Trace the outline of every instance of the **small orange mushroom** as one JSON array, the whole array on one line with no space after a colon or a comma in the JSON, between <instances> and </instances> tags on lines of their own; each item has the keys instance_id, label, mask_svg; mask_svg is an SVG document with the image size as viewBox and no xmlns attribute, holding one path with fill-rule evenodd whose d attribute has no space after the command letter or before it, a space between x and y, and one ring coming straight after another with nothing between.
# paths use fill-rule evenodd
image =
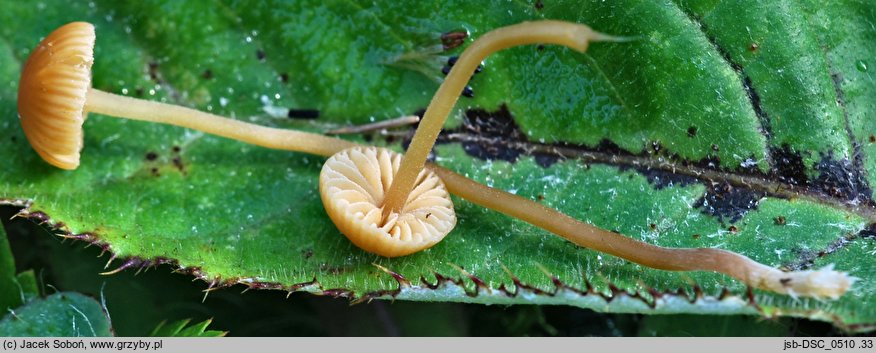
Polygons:
<instances>
[{"instance_id":1,"label":"small orange mushroom","mask_svg":"<svg viewBox=\"0 0 876 353\"><path fill-rule=\"evenodd\" d=\"M792 271L786 272L759 263L737 253L718 249L698 248L665 248L635 240L617 233L607 231L575 219L531 200L480 184L453 172L433 165L426 166L426 158L458 96L480 62L493 52L518 45L537 43L550 43L564 45L579 51L585 51L590 41L601 40L617 41L622 39L598 33L583 25L556 21L537 21L508 26L490 32L479 38L463 52L438 90L429 105L400 166L392 168L381 168L380 175L374 174L370 178L381 178L381 189L386 190L384 196L376 193L369 199L367 216L361 215L362 209L351 207L329 212L345 212L340 222L332 216L341 231L357 244L364 237L384 227L408 210L412 194L417 194L424 172L430 169L444 181L451 192L474 203L525 221L558 235L578 245L607 253L653 268L675 271L715 271L729 275L755 287L789 295L837 298L848 290L856 279L829 266L818 270ZM358 162L345 165L351 175L374 173L375 164ZM352 182L346 185L351 190L358 190L367 180L359 177L359 183ZM338 203L323 192L323 201ZM368 250L380 254L381 248L377 246ZM382 208L383 218L374 214Z\"/></svg>"},{"instance_id":2,"label":"small orange mushroom","mask_svg":"<svg viewBox=\"0 0 876 353\"><path fill-rule=\"evenodd\" d=\"M45 161L60 168L71 170L79 166L84 134L81 127L90 111L111 116L181 126L270 148L297 151L326 156L357 144L317 134L260 126L218 116L179 106L131 98L101 91L91 87L91 71L95 38L94 26L84 22L74 22L60 27L47 36L30 55L24 66L19 83L18 102L19 117L24 131L31 145Z\"/></svg>"},{"instance_id":3,"label":"small orange mushroom","mask_svg":"<svg viewBox=\"0 0 876 353\"><path fill-rule=\"evenodd\" d=\"M420 205L421 200L415 197L424 192L446 194L443 183L435 176L435 182L429 182L434 174L424 168L426 158L448 114L466 83L482 60L491 53L509 47L532 43L555 43L565 45L584 52L591 40L610 40L614 38L593 31L585 25L556 21L522 22L489 32L465 50L432 100L404 159L385 149L375 149L367 155L386 156L396 155L393 159L401 159L401 164L391 163L385 165L365 156L364 151L355 148L343 151L332 157L323 167L320 179L320 190L326 210L341 232L356 244L367 251L385 256L405 255L430 247L442 239L455 226L455 215L451 222L443 220L444 214L424 212ZM440 204L447 204L452 213L452 204L448 198ZM345 200L345 196L355 197L355 203ZM431 185L435 188L423 191L424 185ZM340 172L335 168L342 168L345 172ZM343 165L337 161L347 161ZM430 220L426 217L437 217Z\"/></svg>"},{"instance_id":4,"label":"small orange mushroom","mask_svg":"<svg viewBox=\"0 0 876 353\"><path fill-rule=\"evenodd\" d=\"M456 223L456 217L449 194L442 180L430 170L425 169L420 172L414 188L400 212L393 212L384 220L382 203L385 193L393 182L393 177L400 167L401 155L384 148L370 147L354 147L342 151L330 157L323 166L319 181L320 194L328 215L342 233L363 250L387 257L405 256L426 249L438 243L452 230Z\"/></svg>"}]
</instances>

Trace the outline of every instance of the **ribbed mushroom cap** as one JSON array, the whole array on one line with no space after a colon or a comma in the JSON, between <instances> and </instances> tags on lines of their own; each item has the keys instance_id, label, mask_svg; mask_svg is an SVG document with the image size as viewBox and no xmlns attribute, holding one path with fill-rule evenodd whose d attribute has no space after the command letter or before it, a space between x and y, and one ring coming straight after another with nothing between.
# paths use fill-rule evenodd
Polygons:
<instances>
[{"instance_id":1,"label":"ribbed mushroom cap","mask_svg":"<svg viewBox=\"0 0 876 353\"><path fill-rule=\"evenodd\" d=\"M91 70L95 37L94 27L90 23L74 22L60 27L47 36L33 51L24 65L19 84L18 101L19 118L24 131L31 145L41 157L49 163L60 168L71 170L78 167L83 140L82 125L86 117L85 106L87 93L91 85Z\"/></svg>"},{"instance_id":2,"label":"ribbed mushroom cap","mask_svg":"<svg viewBox=\"0 0 876 353\"><path fill-rule=\"evenodd\" d=\"M340 231L356 245L366 251L388 257L404 256L430 247L441 241L456 225L456 217L449 194L442 180L428 169L421 170L414 188L400 213L391 213L383 223L381 204L401 163L402 155L383 148L369 147L355 147L337 153L328 159L323 166L319 183L322 200L328 214Z\"/></svg>"}]
</instances>

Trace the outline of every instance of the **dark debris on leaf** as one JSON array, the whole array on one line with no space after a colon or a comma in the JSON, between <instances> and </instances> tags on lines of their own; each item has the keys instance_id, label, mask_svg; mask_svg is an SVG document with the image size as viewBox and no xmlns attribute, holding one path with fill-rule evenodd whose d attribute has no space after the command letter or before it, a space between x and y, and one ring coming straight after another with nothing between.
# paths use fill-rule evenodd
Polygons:
<instances>
[{"instance_id":1,"label":"dark debris on leaf","mask_svg":"<svg viewBox=\"0 0 876 353\"><path fill-rule=\"evenodd\" d=\"M817 174L814 179L810 179L807 174L803 155L795 151L788 144L783 144L781 148L775 148L770 151L775 165L770 176L781 182L795 186L806 187L813 191L845 202L854 205L862 204L873 205L873 201L871 196L873 191L862 170L855 164L860 164L845 158L838 159L831 153L822 154L820 159L813 167Z\"/></svg>"},{"instance_id":2,"label":"dark debris on leaf","mask_svg":"<svg viewBox=\"0 0 876 353\"><path fill-rule=\"evenodd\" d=\"M481 109L470 109L465 112L463 128L468 131L479 136L485 137L508 138L506 139L520 140L524 138L523 134L511 115L510 111L506 105L502 105L498 110L492 112Z\"/></svg>"},{"instance_id":3,"label":"dark debris on leaf","mask_svg":"<svg viewBox=\"0 0 876 353\"><path fill-rule=\"evenodd\" d=\"M465 112L461 131L481 137L474 141L463 142L462 147L468 154L481 159L515 162L524 151L520 149L509 146L505 140L524 140L525 138L510 113L506 105L502 105L499 110L492 112L481 109L470 109Z\"/></svg>"},{"instance_id":4,"label":"dark debris on leaf","mask_svg":"<svg viewBox=\"0 0 876 353\"><path fill-rule=\"evenodd\" d=\"M853 204L871 204L873 191L866 178L860 170L849 159L834 159L832 154L822 155L822 159L815 165L815 170L819 172L818 177L813 180L813 187L832 197L847 201Z\"/></svg>"},{"instance_id":5,"label":"dark debris on leaf","mask_svg":"<svg viewBox=\"0 0 876 353\"><path fill-rule=\"evenodd\" d=\"M447 51L458 47L463 44L465 40L468 36L468 31L464 30L455 30L443 33L439 37L442 44L443 50Z\"/></svg>"},{"instance_id":6,"label":"dark debris on leaf","mask_svg":"<svg viewBox=\"0 0 876 353\"><path fill-rule=\"evenodd\" d=\"M159 63L155 61L150 61L147 65L147 71L149 75L150 79L156 82L160 82L161 81L159 71L158 72L159 67Z\"/></svg>"},{"instance_id":7,"label":"dark debris on leaf","mask_svg":"<svg viewBox=\"0 0 876 353\"><path fill-rule=\"evenodd\" d=\"M695 203L695 207L699 208L703 213L717 217L722 222L734 223L739 220L748 212L757 208L759 200L766 196L766 192L759 192L748 189L734 187L728 183L717 183L719 184L707 185L707 192Z\"/></svg>"},{"instance_id":8,"label":"dark debris on leaf","mask_svg":"<svg viewBox=\"0 0 876 353\"><path fill-rule=\"evenodd\" d=\"M320 111L316 109L289 109L287 113L287 117L293 119L300 119L309 120L318 119L320 116Z\"/></svg>"},{"instance_id":9,"label":"dark debris on leaf","mask_svg":"<svg viewBox=\"0 0 876 353\"><path fill-rule=\"evenodd\" d=\"M697 136L698 128L694 126L690 126L687 130L687 135L692 138Z\"/></svg>"},{"instance_id":10,"label":"dark debris on leaf","mask_svg":"<svg viewBox=\"0 0 876 353\"><path fill-rule=\"evenodd\" d=\"M783 225L787 224L787 221L785 217L780 215L774 218L774 224L777 225Z\"/></svg>"},{"instance_id":11,"label":"dark debris on leaf","mask_svg":"<svg viewBox=\"0 0 876 353\"><path fill-rule=\"evenodd\" d=\"M559 161L560 161L560 157L555 155L548 154L546 153L536 152L532 154L536 163L543 168L548 168Z\"/></svg>"},{"instance_id":12,"label":"dark debris on leaf","mask_svg":"<svg viewBox=\"0 0 876 353\"><path fill-rule=\"evenodd\" d=\"M808 179L802 156L791 148L788 144L784 144L779 148L771 148L770 153L774 164L772 172L773 176L782 182L797 186L802 186L807 185Z\"/></svg>"},{"instance_id":13,"label":"dark debris on leaf","mask_svg":"<svg viewBox=\"0 0 876 353\"><path fill-rule=\"evenodd\" d=\"M186 175L187 173L186 167L181 157L177 156L172 159L172 163L175 169L177 169L181 174Z\"/></svg>"},{"instance_id":14,"label":"dark debris on leaf","mask_svg":"<svg viewBox=\"0 0 876 353\"><path fill-rule=\"evenodd\" d=\"M647 178L647 180L655 189L660 190L669 187L681 187L695 184L700 181L695 178L690 176L652 168L645 167L647 168L636 168L635 170Z\"/></svg>"}]
</instances>

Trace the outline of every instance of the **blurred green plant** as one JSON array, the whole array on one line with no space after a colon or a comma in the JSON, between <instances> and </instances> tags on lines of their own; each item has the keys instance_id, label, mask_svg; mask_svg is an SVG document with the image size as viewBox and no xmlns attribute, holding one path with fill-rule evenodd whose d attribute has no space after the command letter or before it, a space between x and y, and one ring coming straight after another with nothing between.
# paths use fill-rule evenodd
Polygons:
<instances>
[{"instance_id":1,"label":"blurred green plant","mask_svg":"<svg viewBox=\"0 0 876 353\"><path fill-rule=\"evenodd\" d=\"M220 337L225 336L227 332L206 329L211 324L212 319L205 320L201 322L190 325L190 318L169 323L163 321L151 332L149 336L156 337Z\"/></svg>"}]
</instances>

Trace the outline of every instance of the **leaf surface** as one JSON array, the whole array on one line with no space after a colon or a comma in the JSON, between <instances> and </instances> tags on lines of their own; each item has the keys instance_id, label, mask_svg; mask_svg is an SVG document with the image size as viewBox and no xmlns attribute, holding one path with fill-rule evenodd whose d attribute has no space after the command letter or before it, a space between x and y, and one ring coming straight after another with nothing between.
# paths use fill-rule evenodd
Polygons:
<instances>
[{"instance_id":1,"label":"leaf surface","mask_svg":"<svg viewBox=\"0 0 876 353\"><path fill-rule=\"evenodd\" d=\"M9 311L0 321L0 335L8 337L102 337L113 336L108 315L97 301L90 297L74 292L61 292L49 296L43 299L34 299L23 306Z\"/></svg>"},{"instance_id":2,"label":"leaf surface","mask_svg":"<svg viewBox=\"0 0 876 353\"><path fill-rule=\"evenodd\" d=\"M19 284L16 274L15 260L12 253L5 231L0 224L0 308L5 310L17 307L23 303L23 289Z\"/></svg>"}]
</instances>

